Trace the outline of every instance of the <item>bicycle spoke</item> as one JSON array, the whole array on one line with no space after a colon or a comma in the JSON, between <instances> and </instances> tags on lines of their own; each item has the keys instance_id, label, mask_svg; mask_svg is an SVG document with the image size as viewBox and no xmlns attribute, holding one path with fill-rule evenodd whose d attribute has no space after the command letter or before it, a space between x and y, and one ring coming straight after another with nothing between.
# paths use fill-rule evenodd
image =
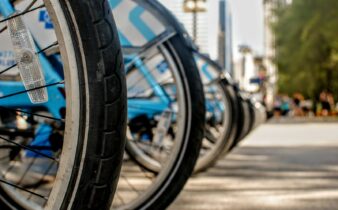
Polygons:
<instances>
[{"instance_id":1,"label":"bicycle spoke","mask_svg":"<svg viewBox=\"0 0 338 210\"><path fill-rule=\"evenodd\" d=\"M210 143L215 144L218 140L211 132L207 131L206 133L205 131L205 137Z\"/></svg>"},{"instance_id":2,"label":"bicycle spoke","mask_svg":"<svg viewBox=\"0 0 338 210\"><path fill-rule=\"evenodd\" d=\"M33 5L34 7L35 2L36 4L38 0L33 0L25 9L23 12L25 12L32 8ZM5 26L1 29L0 28L0 33L4 32L4 31L9 27Z\"/></svg>"},{"instance_id":3,"label":"bicycle spoke","mask_svg":"<svg viewBox=\"0 0 338 210\"><path fill-rule=\"evenodd\" d=\"M55 42L50 45L46 47L41 50L40 50L35 54L39 54L44 52L53 47L58 45L58 42ZM16 67L17 65L18 64L13 64L13 65L1 71L0 70L0 75Z\"/></svg>"},{"instance_id":4,"label":"bicycle spoke","mask_svg":"<svg viewBox=\"0 0 338 210\"><path fill-rule=\"evenodd\" d=\"M26 8L23 12L26 12L34 6L34 4L38 2L38 0L32 0L32 1Z\"/></svg>"},{"instance_id":5,"label":"bicycle spoke","mask_svg":"<svg viewBox=\"0 0 338 210\"><path fill-rule=\"evenodd\" d=\"M2 139L2 140L15 145L21 148L22 149L28 150L44 157L52 160L56 162L60 161L59 160L55 158L49 156L32 148L21 144L20 143L16 143L15 141L5 138L1 136L0 135L0 139Z\"/></svg>"},{"instance_id":6,"label":"bicycle spoke","mask_svg":"<svg viewBox=\"0 0 338 210\"><path fill-rule=\"evenodd\" d=\"M125 202L123 198L120 194L121 193L116 193L115 195L117 198L118 201L119 199L124 206L125 204Z\"/></svg>"},{"instance_id":7,"label":"bicycle spoke","mask_svg":"<svg viewBox=\"0 0 338 210\"><path fill-rule=\"evenodd\" d=\"M151 181L152 181L156 178L153 176L149 175L149 172L144 169L144 168L140 166L140 169L142 173L143 173L145 177Z\"/></svg>"},{"instance_id":8,"label":"bicycle spoke","mask_svg":"<svg viewBox=\"0 0 338 210\"><path fill-rule=\"evenodd\" d=\"M54 83L48 84L43 86L30 89L22 91L19 91L15 93L10 94L3 96L0 97L0 100L3 99L7 98L21 94L22 94L32 91L44 88L58 85L63 84L64 84L64 80L62 80L62 81Z\"/></svg>"},{"instance_id":9,"label":"bicycle spoke","mask_svg":"<svg viewBox=\"0 0 338 210\"><path fill-rule=\"evenodd\" d=\"M54 165L55 163L56 162L51 162L48 166L47 168L42 175L41 180L40 178L40 182L45 179L45 178ZM33 189L35 193L36 191L38 187L39 186L35 186ZM28 198L29 201L32 197L32 193Z\"/></svg>"},{"instance_id":10,"label":"bicycle spoke","mask_svg":"<svg viewBox=\"0 0 338 210\"><path fill-rule=\"evenodd\" d=\"M22 13L14 15L8 18L1 20L0 23L4 22L11 19L28 13L44 7L44 4L39 6L32 9L30 9L37 1L38 0L34 0L34 1L30 3L30 4ZM58 42L55 42L50 45L42 49L35 53L38 54L42 53L53 47L58 45ZM16 67L18 65L16 64L15 64L11 66L1 71L0 70L0 75ZM8 27L6 26L0 30L0 33L4 32Z\"/></svg>"},{"instance_id":11,"label":"bicycle spoke","mask_svg":"<svg viewBox=\"0 0 338 210\"><path fill-rule=\"evenodd\" d=\"M32 194L41 198L45 200L48 200L48 197L41 195L37 193L31 191L19 186L6 181L2 179L0 179L0 182L15 188L26 192Z\"/></svg>"},{"instance_id":12,"label":"bicycle spoke","mask_svg":"<svg viewBox=\"0 0 338 210\"><path fill-rule=\"evenodd\" d=\"M30 146L31 149L38 150L47 150L52 151L52 148L49 146ZM0 146L0 149L8 149L6 150L10 149L14 149L18 148L18 146L8 145L2 145L4 146Z\"/></svg>"},{"instance_id":13,"label":"bicycle spoke","mask_svg":"<svg viewBox=\"0 0 338 210\"><path fill-rule=\"evenodd\" d=\"M11 66L1 71L0 70L0 75L8 71L17 66L17 64L15 64Z\"/></svg>"},{"instance_id":14,"label":"bicycle spoke","mask_svg":"<svg viewBox=\"0 0 338 210\"><path fill-rule=\"evenodd\" d=\"M58 44L57 40L56 42L54 42L48 46L42 49L35 53L38 54L39 54L46 51L51 48L58 45Z\"/></svg>"},{"instance_id":15,"label":"bicycle spoke","mask_svg":"<svg viewBox=\"0 0 338 210\"><path fill-rule=\"evenodd\" d=\"M135 82L132 84L128 84L128 88L127 91L128 91L144 79L144 77L148 76L149 75L155 71L156 70L158 69L156 68L154 68L150 70L144 75L141 75L141 76L137 78L136 82ZM127 73L130 68L131 70L133 66L134 68L133 63L137 62L136 61L136 58L135 61L134 61L130 63L128 63L128 67L129 65L130 67L125 69L127 69ZM155 56L151 56L147 59L150 59L148 60L153 59L151 58ZM143 60L140 58L139 58L139 59ZM145 64L144 66L146 66ZM135 68L137 68L136 66Z\"/></svg>"},{"instance_id":16,"label":"bicycle spoke","mask_svg":"<svg viewBox=\"0 0 338 210\"><path fill-rule=\"evenodd\" d=\"M2 177L6 177L9 172L14 168L14 164L9 164L9 165L5 171L4 169L5 173L2 172Z\"/></svg>"},{"instance_id":17,"label":"bicycle spoke","mask_svg":"<svg viewBox=\"0 0 338 210\"><path fill-rule=\"evenodd\" d=\"M6 29L7 31L7 28L9 27L5 26L1 29L0 28L0 33L4 32Z\"/></svg>"},{"instance_id":18,"label":"bicycle spoke","mask_svg":"<svg viewBox=\"0 0 338 210\"><path fill-rule=\"evenodd\" d=\"M129 181L127 177L122 174L121 177L122 178L124 179L127 184L128 185L132 188L131 189L139 195L141 192L137 189L133 186L135 185L132 185L130 181Z\"/></svg>"},{"instance_id":19,"label":"bicycle spoke","mask_svg":"<svg viewBox=\"0 0 338 210\"><path fill-rule=\"evenodd\" d=\"M145 89L141 91L139 91L134 95L132 97L128 97L128 99L138 98L136 97L143 93L152 89L154 88L152 87L149 88ZM162 81L158 82L156 86L164 87L162 86L164 85L171 80L172 80L171 76L170 78L168 78Z\"/></svg>"},{"instance_id":20,"label":"bicycle spoke","mask_svg":"<svg viewBox=\"0 0 338 210\"><path fill-rule=\"evenodd\" d=\"M138 78L133 84L128 84L128 87L127 92L129 91L135 86L143 80L145 80L145 77L151 75L151 73L152 73L157 69L155 68L151 70L150 70L144 75L142 75L139 77Z\"/></svg>"},{"instance_id":21,"label":"bicycle spoke","mask_svg":"<svg viewBox=\"0 0 338 210\"><path fill-rule=\"evenodd\" d=\"M65 122L65 119L56 118L44 115L34 113L25 111L18 109L13 109L1 106L0 105L0 110L2 109L14 112L16 113L17 112L27 114L33 116L40 117L53 120L56 121L57 121Z\"/></svg>"},{"instance_id":22,"label":"bicycle spoke","mask_svg":"<svg viewBox=\"0 0 338 210\"><path fill-rule=\"evenodd\" d=\"M36 158L32 159L29 163L28 166L24 172L20 179L16 184L17 185L19 185L20 186L23 181L24 181L25 177L30 170L34 164L36 160ZM23 187L30 188L26 186L25 186Z\"/></svg>"},{"instance_id":23,"label":"bicycle spoke","mask_svg":"<svg viewBox=\"0 0 338 210\"><path fill-rule=\"evenodd\" d=\"M26 11L22 12L18 14L13 15L0 21L0 23L2 23L15 18L28 13L42 8L46 6L43 4L42 5L35 7Z\"/></svg>"}]
</instances>

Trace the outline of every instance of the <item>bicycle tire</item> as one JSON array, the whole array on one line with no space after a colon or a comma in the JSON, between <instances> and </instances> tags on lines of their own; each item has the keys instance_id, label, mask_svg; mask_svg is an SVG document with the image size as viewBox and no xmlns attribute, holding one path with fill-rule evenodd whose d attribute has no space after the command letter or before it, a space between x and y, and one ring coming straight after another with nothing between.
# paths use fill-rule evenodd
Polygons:
<instances>
[{"instance_id":1,"label":"bicycle tire","mask_svg":"<svg viewBox=\"0 0 338 210\"><path fill-rule=\"evenodd\" d=\"M55 26L62 55L67 54L67 68L72 68L72 72L65 74L66 79L71 76L70 81L75 84L71 94L65 93L73 100L67 100L67 115L76 115L70 125L66 120L66 130L76 144L75 153L71 154L66 151L71 149L71 143L65 145L61 159L60 166L54 186L45 209L109 209L118 180L124 150L126 118L126 91L125 78L121 52L117 32L108 3L104 0L96 0L62 1L46 0L45 4ZM24 209L1 189L0 196L1 208L18 209Z\"/></svg>"},{"instance_id":2,"label":"bicycle tire","mask_svg":"<svg viewBox=\"0 0 338 210\"><path fill-rule=\"evenodd\" d=\"M237 137L234 143L231 147L230 151L232 150L239 145L239 144L246 136L250 131L250 127L252 119L251 118L249 104L247 100L241 97L239 101L240 105L241 115L242 116L240 121L239 124L240 124L239 128L237 132Z\"/></svg>"},{"instance_id":3,"label":"bicycle tire","mask_svg":"<svg viewBox=\"0 0 338 210\"><path fill-rule=\"evenodd\" d=\"M245 113L245 108L243 105L243 99L240 95L238 89L235 87L233 87L235 91L236 97L235 95L236 101L236 105L238 109L238 116L236 124L237 126L233 143L229 149L228 153L229 152L231 152L238 144L241 140L241 136L243 132L243 129L245 129L245 120L246 122Z\"/></svg>"}]
</instances>

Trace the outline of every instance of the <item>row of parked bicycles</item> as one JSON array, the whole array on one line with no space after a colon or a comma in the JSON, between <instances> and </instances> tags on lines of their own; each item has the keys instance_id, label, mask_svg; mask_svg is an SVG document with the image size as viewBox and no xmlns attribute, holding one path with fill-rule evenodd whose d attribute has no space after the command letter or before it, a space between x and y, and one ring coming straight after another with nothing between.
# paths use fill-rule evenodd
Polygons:
<instances>
[{"instance_id":1,"label":"row of parked bicycles","mask_svg":"<svg viewBox=\"0 0 338 210\"><path fill-rule=\"evenodd\" d=\"M200 53L179 21L159 2L151 0L0 0L0 184L0 209L74 209L78 210L93 209L97 210L110 209L165 209L173 202L191 175L204 171L215 164L217 160L230 152L252 130L266 119L265 109L261 103L252 99L249 94L240 91L235 83L222 67L205 55Z\"/></svg>"}]
</instances>

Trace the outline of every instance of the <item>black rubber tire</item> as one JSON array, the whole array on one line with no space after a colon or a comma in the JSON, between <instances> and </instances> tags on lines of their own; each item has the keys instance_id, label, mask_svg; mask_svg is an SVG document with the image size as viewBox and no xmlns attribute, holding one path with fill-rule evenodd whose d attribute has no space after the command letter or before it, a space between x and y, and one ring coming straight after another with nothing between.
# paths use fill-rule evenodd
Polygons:
<instances>
[{"instance_id":1,"label":"black rubber tire","mask_svg":"<svg viewBox=\"0 0 338 210\"><path fill-rule=\"evenodd\" d=\"M92 121L90 126L90 132L88 135L88 139L92 140L87 147L87 152L82 176L80 182L72 209L109 209L117 184L122 163L123 158L126 134L127 99L126 90L125 74L120 43L116 27L112 15L109 3L105 0L79 0L69 2L72 10L74 11L86 57L88 71L87 75L90 93L89 94L90 108L91 112L89 117ZM64 202L64 208L67 208L67 202Z\"/></svg>"},{"instance_id":2,"label":"black rubber tire","mask_svg":"<svg viewBox=\"0 0 338 210\"><path fill-rule=\"evenodd\" d=\"M61 206L61 210L69 209L80 210L98 209L102 210L109 209L116 187L120 171L123 156L125 140L126 118L126 87L123 63L117 31L114 21L112 17L110 8L106 0L79 0L75 1L63 0L60 3L62 7L69 25L68 27L71 32L73 41L79 47L75 47L75 54L78 61L80 92L80 108L79 112L80 116L79 142L71 177L70 184L62 187L67 188L64 201ZM2 192L0 197L1 203L1 209L21 209L13 201ZM87 140L86 144L83 143Z\"/></svg>"},{"instance_id":3,"label":"black rubber tire","mask_svg":"<svg viewBox=\"0 0 338 210\"><path fill-rule=\"evenodd\" d=\"M241 96L239 102L240 104L242 117L240 123L240 129L237 130L237 137L234 143L231 147L230 151L232 150L239 145L239 144L247 135L250 131L251 127L251 125L253 122L252 115L251 117L250 110L250 105L248 101L249 100L243 99Z\"/></svg>"},{"instance_id":4,"label":"black rubber tire","mask_svg":"<svg viewBox=\"0 0 338 210\"><path fill-rule=\"evenodd\" d=\"M198 173L204 171L213 166L216 164L217 160L226 155L233 144L234 140L235 140L237 128L237 124L239 112L237 105L237 99L236 94L232 86L227 84L229 83L224 79L220 79L219 84L220 87L224 93L226 97L228 102L230 119L229 126L223 139L218 140L222 142L218 146L216 150L214 150L212 154L208 155L208 158L203 160L199 159L196 164L194 173Z\"/></svg>"},{"instance_id":5,"label":"black rubber tire","mask_svg":"<svg viewBox=\"0 0 338 210\"><path fill-rule=\"evenodd\" d=\"M248 132L246 135L249 135L253 130L255 125L256 119L255 109L254 105L251 100L248 100L249 107L250 119L249 131Z\"/></svg>"},{"instance_id":6,"label":"black rubber tire","mask_svg":"<svg viewBox=\"0 0 338 210\"><path fill-rule=\"evenodd\" d=\"M243 130L245 126L245 115L244 111L243 100L241 96L239 94L238 90L234 87L236 95L237 102L238 112L238 116L236 124L237 124L237 128L235 133L235 137L233 143L230 148L229 151L230 152L237 146L241 139L241 137Z\"/></svg>"},{"instance_id":7,"label":"black rubber tire","mask_svg":"<svg viewBox=\"0 0 338 210\"><path fill-rule=\"evenodd\" d=\"M241 101L243 109L243 127L240 133L240 135L237 144L245 138L248 133L250 129L251 120L249 104L247 100L245 99L241 100Z\"/></svg>"}]
</instances>

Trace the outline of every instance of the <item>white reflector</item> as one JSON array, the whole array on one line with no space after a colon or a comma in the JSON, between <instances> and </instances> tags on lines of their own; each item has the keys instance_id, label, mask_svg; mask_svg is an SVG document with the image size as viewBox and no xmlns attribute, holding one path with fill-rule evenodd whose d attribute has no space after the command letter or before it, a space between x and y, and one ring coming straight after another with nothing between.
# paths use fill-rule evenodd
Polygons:
<instances>
[{"instance_id":1,"label":"white reflector","mask_svg":"<svg viewBox=\"0 0 338 210\"><path fill-rule=\"evenodd\" d=\"M48 97L47 88L43 86L45 86L45 79L43 74L38 56L35 52L35 45L31 34L20 16L9 19L7 22L7 25L10 35L14 50L15 57L20 74L22 80L26 90L32 103L36 104L39 103L44 103L48 101Z\"/></svg>"}]
</instances>

